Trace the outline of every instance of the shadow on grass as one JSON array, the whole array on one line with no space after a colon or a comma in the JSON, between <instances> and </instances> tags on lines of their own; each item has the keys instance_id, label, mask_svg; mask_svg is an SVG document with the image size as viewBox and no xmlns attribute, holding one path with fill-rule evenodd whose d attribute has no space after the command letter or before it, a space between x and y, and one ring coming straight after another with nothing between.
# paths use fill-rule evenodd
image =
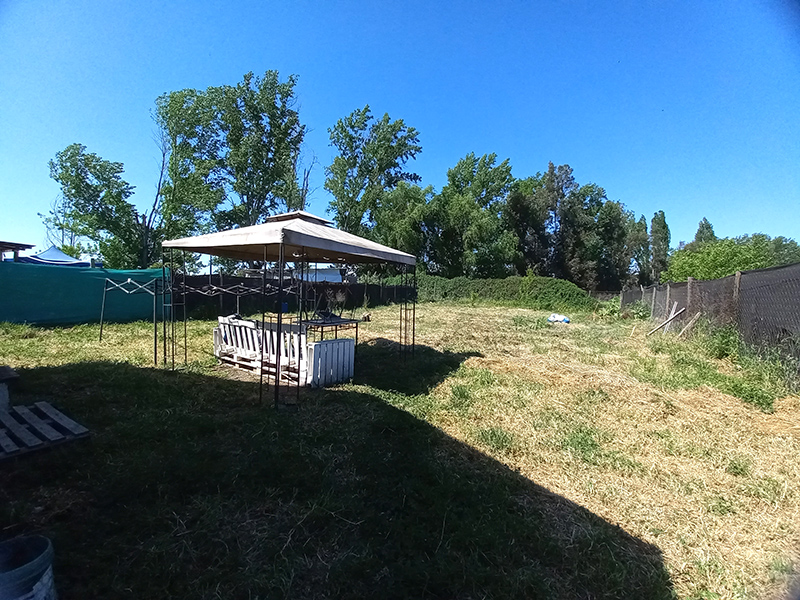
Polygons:
<instances>
[{"instance_id":1,"label":"shadow on grass","mask_svg":"<svg viewBox=\"0 0 800 600\"><path fill-rule=\"evenodd\" d=\"M440 351L428 346L416 344L413 355L409 349L401 355L398 342L382 338L376 338L358 345L354 383L374 387L381 390L397 392L408 395L424 394L446 379L452 372L456 371L467 358L482 355L477 352L457 353Z\"/></svg>"},{"instance_id":2,"label":"shadow on grass","mask_svg":"<svg viewBox=\"0 0 800 600\"><path fill-rule=\"evenodd\" d=\"M110 363L85 363L20 370L22 381L12 403L25 404L47 398L93 430L92 439L0 464L0 536L39 532L54 539L55 572L60 598L162 598L166 597L223 598L670 598L674 596L659 550L431 426L367 393L341 389L304 391L301 411L289 415L257 404L257 383L227 379L225 371L169 372Z\"/></svg>"}]
</instances>

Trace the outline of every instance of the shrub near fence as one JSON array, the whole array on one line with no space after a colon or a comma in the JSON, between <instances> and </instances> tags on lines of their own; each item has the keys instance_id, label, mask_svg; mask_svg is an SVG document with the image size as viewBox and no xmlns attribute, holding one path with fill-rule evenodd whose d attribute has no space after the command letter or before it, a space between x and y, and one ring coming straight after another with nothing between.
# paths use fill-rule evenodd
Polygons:
<instances>
[{"instance_id":1,"label":"shrub near fence","mask_svg":"<svg viewBox=\"0 0 800 600\"><path fill-rule=\"evenodd\" d=\"M563 311L568 310L591 310L597 305L597 301L591 298L589 294L571 282L553 278L530 275L509 277L502 279L472 279L461 277L451 279L428 275L419 275L418 280L419 300L424 302L453 301L474 301L493 302L543 310Z\"/></svg>"},{"instance_id":2,"label":"shrub near fence","mask_svg":"<svg viewBox=\"0 0 800 600\"><path fill-rule=\"evenodd\" d=\"M790 344L795 352L800 341L800 263L792 265L742 272L724 278L712 280L695 280L690 278L688 282L661 285L629 290L622 293L621 304L622 308L639 300L652 307L652 317L658 321L665 320L670 314L676 302L678 309L687 308L679 320L687 320L699 313L714 324L723 326L732 325L736 327L743 341L752 345L767 345Z\"/></svg>"},{"instance_id":3,"label":"shrub near fence","mask_svg":"<svg viewBox=\"0 0 800 600\"><path fill-rule=\"evenodd\" d=\"M450 279L422 274L417 279L417 301L422 302L488 302L536 309L557 311L592 310L597 306L597 300L571 282L547 277L529 276L516 276L503 279L470 279L462 277ZM193 290L187 296L187 309L191 314L208 316L238 312L245 314L261 312L261 279L214 274L185 277L187 286ZM414 298L414 287L400 285L401 276L386 278L384 284L317 282L307 283L309 293L321 298L330 294L344 298L343 307L348 310L364 306L375 306L402 302L405 297L410 301ZM228 288L236 285L254 292L239 296L238 309L236 294L205 295L215 287ZM283 301L287 303L291 312L297 309L297 295L285 294ZM277 311L277 296L271 293L266 300L266 310ZM277 287L277 280L268 280L266 284L272 288ZM324 309L324 300L319 302Z\"/></svg>"}]
</instances>

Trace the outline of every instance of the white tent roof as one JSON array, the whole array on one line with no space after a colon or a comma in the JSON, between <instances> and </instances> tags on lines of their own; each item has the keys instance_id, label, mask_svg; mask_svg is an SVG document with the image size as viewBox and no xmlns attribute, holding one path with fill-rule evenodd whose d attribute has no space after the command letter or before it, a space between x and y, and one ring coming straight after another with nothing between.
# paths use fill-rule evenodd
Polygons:
<instances>
[{"instance_id":1,"label":"white tent roof","mask_svg":"<svg viewBox=\"0 0 800 600\"><path fill-rule=\"evenodd\" d=\"M164 248L172 248L240 260L264 260L265 250L268 261L278 261L280 244L284 244L284 256L286 261L301 260L312 262L343 263L379 263L386 262L415 265L416 260L414 256L331 227L331 222L303 211L295 211L271 217L263 224L163 242Z\"/></svg>"}]
</instances>

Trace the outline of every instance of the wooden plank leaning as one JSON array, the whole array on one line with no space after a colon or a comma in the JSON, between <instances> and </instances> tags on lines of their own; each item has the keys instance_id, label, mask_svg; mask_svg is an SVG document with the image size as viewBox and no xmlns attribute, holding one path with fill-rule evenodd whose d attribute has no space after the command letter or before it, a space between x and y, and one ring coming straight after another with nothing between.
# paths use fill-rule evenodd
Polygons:
<instances>
[{"instance_id":1,"label":"wooden plank leaning","mask_svg":"<svg viewBox=\"0 0 800 600\"><path fill-rule=\"evenodd\" d=\"M682 308L668 319L656 327L646 334L646 337L654 333L669 323L683 313L686 309L686 307Z\"/></svg>"},{"instance_id":2,"label":"wooden plank leaning","mask_svg":"<svg viewBox=\"0 0 800 600\"><path fill-rule=\"evenodd\" d=\"M693 327L701 315L699 311L680 332L678 335L679 339L681 337Z\"/></svg>"}]
</instances>

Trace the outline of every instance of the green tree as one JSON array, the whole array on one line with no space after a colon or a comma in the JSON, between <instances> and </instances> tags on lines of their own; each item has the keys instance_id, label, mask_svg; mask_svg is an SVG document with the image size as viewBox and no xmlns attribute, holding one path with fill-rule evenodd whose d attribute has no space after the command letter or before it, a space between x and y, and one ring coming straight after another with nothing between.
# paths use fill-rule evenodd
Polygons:
<instances>
[{"instance_id":1,"label":"green tree","mask_svg":"<svg viewBox=\"0 0 800 600\"><path fill-rule=\"evenodd\" d=\"M404 165L421 151L416 129L406 126L402 119L392 121L387 113L379 120L374 119L368 105L339 120L329 131L331 144L338 150L338 154L326 171L326 180L324 186L333 196L329 206L338 227L351 233L363 235L375 226L375 214L385 193L393 189L401 182L419 182L419 176L404 170Z\"/></svg>"},{"instance_id":2,"label":"green tree","mask_svg":"<svg viewBox=\"0 0 800 600\"><path fill-rule=\"evenodd\" d=\"M700 222L694 238L694 243L698 245L707 242L715 241L717 237L714 232L713 227L709 221L704 217Z\"/></svg>"},{"instance_id":3,"label":"green tree","mask_svg":"<svg viewBox=\"0 0 800 600\"><path fill-rule=\"evenodd\" d=\"M294 92L297 77L291 74L286 81L281 82L277 71L267 71L263 77L255 77L252 72L245 74L243 81L236 85L210 89L208 93L216 102L221 152L220 168L229 207L217 209L215 220L221 229L259 224L282 205L286 206L296 185L295 170L306 128L300 124Z\"/></svg>"},{"instance_id":4,"label":"green tree","mask_svg":"<svg viewBox=\"0 0 800 600\"><path fill-rule=\"evenodd\" d=\"M84 254L97 252L97 247L88 240L89 231L69 200L62 195L52 202L50 210L47 215L38 213L46 228L46 243L56 247L66 254L78 258Z\"/></svg>"},{"instance_id":5,"label":"green tree","mask_svg":"<svg viewBox=\"0 0 800 600\"><path fill-rule=\"evenodd\" d=\"M658 282L661 280L661 274L668 269L669 255L670 233L666 220L665 215L663 211L657 211L651 221L650 242L652 255L651 260L652 277L653 281Z\"/></svg>"},{"instance_id":6,"label":"green tree","mask_svg":"<svg viewBox=\"0 0 800 600\"><path fill-rule=\"evenodd\" d=\"M183 222L182 226L227 228L258 224L275 211L304 201L308 183L298 183L300 149L306 129L300 122L295 97L296 76L281 81L277 71L267 71L261 78L249 73L235 86L213 86L201 91L189 89L166 93L157 99L155 119L160 129L160 138L166 148L167 164L165 180L162 188L165 201L172 209L171 216L180 219L196 219L194 224Z\"/></svg>"},{"instance_id":7,"label":"green tree","mask_svg":"<svg viewBox=\"0 0 800 600\"><path fill-rule=\"evenodd\" d=\"M771 239L772 250L774 254L774 259L775 265L784 265L800 263L800 245L794 240L780 236Z\"/></svg>"},{"instance_id":8,"label":"green tree","mask_svg":"<svg viewBox=\"0 0 800 600\"><path fill-rule=\"evenodd\" d=\"M699 279L714 279L731 275L740 270L760 269L775 266L775 258L769 238L765 236L746 237L738 239L727 238L708 242L693 248L686 247L678 250L672 256L669 267L663 275L664 280L673 282L686 281L689 276Z\"/></svg>"},{"instance_id":9,"label":"green tree","mask_svg":"<svg viewBox=\"0 0 800 600\"><path fill-rule=\"evenodd\" d=\"M510 273L517 256L518 241L516 235L505 227L502 217L506 195L514 181L508 159L496 165L496 154L490 154L477 158L474 153L470 153L449 170L447 176L448 182L439 194L433 197L426 213L425 221L430 271L448 277L465 276L474 277L501 277Z\"/></svg>"},{"instance_id":10,"label":"green tree","mask_svg":"<svg viewBox=\"0 0 800 600\"><path fill-rule=\"evenodd\" d=\"M728 276L740 271L759 269L800 262L800 246L793 240L782 237L771 238L763 234L755 234L731 238L718 239L698 245L691 244L675 252L671 259L669 268L664 275L666 281L685 281L689 276L699 279L714 279Z\"/></svg>"},{"instance_id":11,"label":"green tree","mask_svg":"<svg viewBox=\"0 0 800 600\"><path fill-rule=\"evenodd\" d=\"M375 224L372 233L374 240L380 243L414 255L420 260L427 262L425 254L425 243L423 225L428 205L434 194L431 185L425 188L403 181L393 189L384 194L374 214L374 220Z\"/></svg>"},{"instance_id":12,"label":"green tree","mask_svg":"<svg viewBox=\"0 0 800 600\"><path fill-rule=\"evenodd\" d=\"M156 109L153 117L158 127L156 139L161 155L161 167L158 188L160 198L163 204L165 235L167 239L211 230L211 214L224 198L223 185L216 174L219 163L219 135L215 126L216 110L206 93L191 89L163 94L156 101Z\"/></svg>"},{"instance_id":13,"label":"green tree","mask_svg":"<svg viewBox=\"0 0 800 600\"><path fill-rule=\"evenodd\" d=\"M515 233L518 241L518 249L514 263L517 274L525 275L529 270L538 275L548 275L549 256L551 249L551 240L547 228L550 212L542 191L544 187L544 177L540 172L531 177L515 181L507 198L503 216L506 228Z\"/></svg>"},{"instance_id":14,"label":"green tree","mask_svg":"<svg viewBox=\"0 0 800 600\"><path fill-rule=\"evenodd\" d=\"M95 154L86 152L86 146L73 144L60 152L49 163L51 177L61 185L61 192L68 211L83 234L97 244L107 268L145 268L157 261L160 248L159 230L161 225L161 214L157 207L142 213L127 201L134 189L122 178L123 170L122 163L106 161Z\"/></svg>"},{"instance_id":15,"label":"green tree","mask_svg":"<svg viewBox=\"0 0 800 600\"><path fill-rule=\"evenodd\" d=\"M603 290L620 290L627 281L630 271L634 250L630 243L630 237L631 223L635 223L633 214L625 210L624 206L619 202L606 200L598 212L596 226L597 237L599 241L599 255L597 259L597 288Z\"/></svg>"},{"instance_id":16,"label":"green tree","mask_svg":"<svg viewBox=\"0 0 800 600\"><path fill-rule=\"evenodd\" d=\"M650 242L646 218L642 215L638 221L632 220L629 223L628 244L630 248L636 275L636 284L644 286L649 286L652 282L651 253Z\"/></svg>"}]
</instances>

